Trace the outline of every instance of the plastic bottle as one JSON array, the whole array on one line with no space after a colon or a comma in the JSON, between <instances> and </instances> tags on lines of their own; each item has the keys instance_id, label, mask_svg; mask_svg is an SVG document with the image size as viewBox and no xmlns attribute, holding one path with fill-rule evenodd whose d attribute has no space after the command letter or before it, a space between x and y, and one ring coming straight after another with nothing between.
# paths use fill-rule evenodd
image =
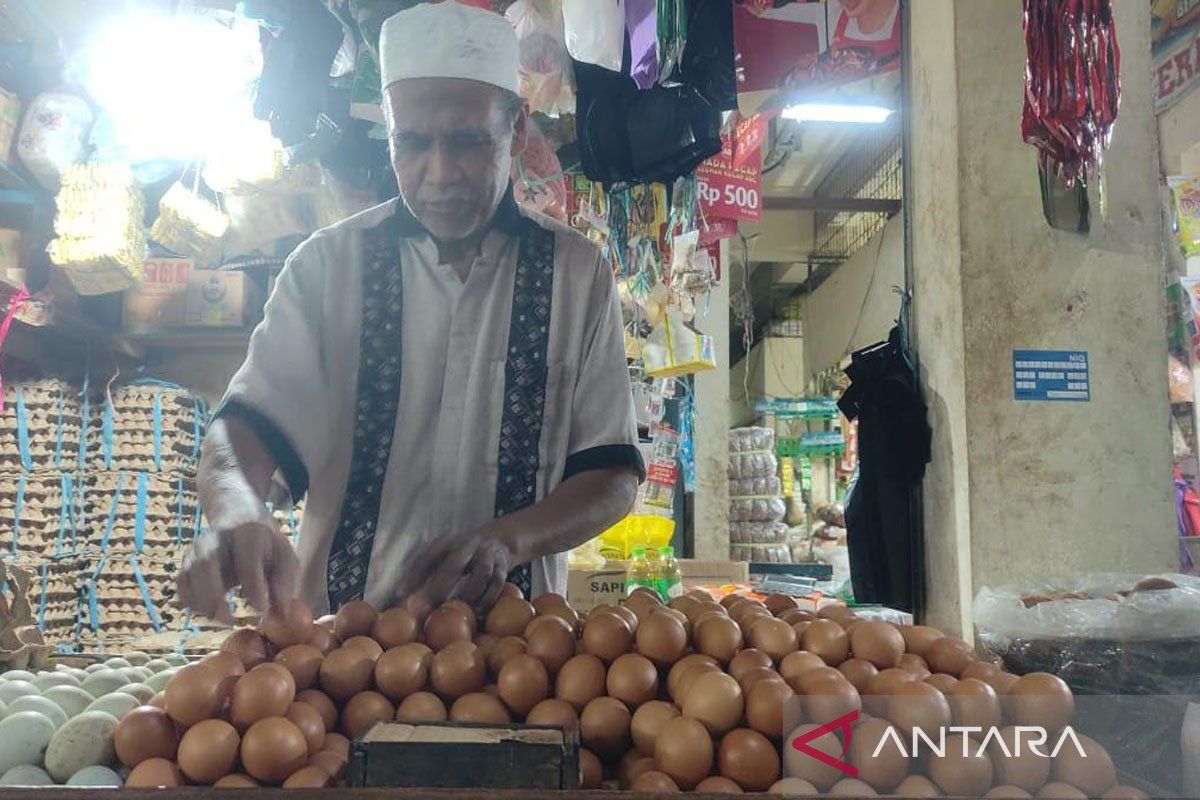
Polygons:
<instances>
[{"instance_id":1,"label":"plastic bottle","mask_svg":"<svg viewBox=\"0 0 1200 800\"><path fill-rule=\"evenodd\" d=\"M646 547L634 547L631 552L631 558L627 568L625 587L627 596L640 586L656 590L654 575L646 555Z\"/></svg>"},{"instance_id":2,"label":"plastic bottle","mask_svg":"<svg viewBox=\"0 0 1200 800\"><path fill-rule=\"evenodd\" d=\"M664 602L683 594L682 571L675 557L673 547L665 546L658 549L659 554L656 579L658 591Z\"/></svg>"}]
</instances>

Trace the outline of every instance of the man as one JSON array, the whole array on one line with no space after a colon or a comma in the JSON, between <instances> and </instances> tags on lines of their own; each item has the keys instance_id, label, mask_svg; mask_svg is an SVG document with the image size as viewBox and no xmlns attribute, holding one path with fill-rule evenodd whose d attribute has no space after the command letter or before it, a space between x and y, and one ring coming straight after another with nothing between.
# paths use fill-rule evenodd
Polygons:
<instances>
[{"instance_id":1,"label":"man","mask_svg":"<svg viewBox=\"0 0 1200 800\"><path fill-rule=\"evenodd\" d=\"M290 599L298 572L300 594L318 614L360 597L381 608L405 601L419 615L451 596L484 608L497 598L507 577L531 594L565 590L566 552L628 514L644 469L638 452L618 296L611 270L597 249L569 228L517 209L507 179L525 138L526 114L516 94L518 47L514 31L500 15L447 1L420 5L390 17L381 31L381 68L391 156L402 196L315 234L290 257L207 437L200 462L199 495L213 533L197 538L180 574L180 598L200 613L221 615L226 591L236 586L259 609ZM277 468L295 496L308 495L298 547L299 563L272 523L263 502Z\"/></svg>"}]
</instances>

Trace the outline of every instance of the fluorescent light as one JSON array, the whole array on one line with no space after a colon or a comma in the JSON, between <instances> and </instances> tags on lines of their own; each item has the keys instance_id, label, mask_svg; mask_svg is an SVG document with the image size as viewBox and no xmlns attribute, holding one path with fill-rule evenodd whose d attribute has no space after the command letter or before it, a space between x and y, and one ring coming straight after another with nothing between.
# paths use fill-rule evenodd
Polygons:
<instances>
[{"instance_id":1,"label":"fluorescent light","mask_svg":"<svg viewBox=\"0 0 1200 800\"><path fill-rule=\"evenodd\" d=\"M835 103L801 103L786 108L782 114L783 118L804 122L820 122L866 124L879 124L885 122L895 111L881 106Z\"/></svg>"}]
</instances>

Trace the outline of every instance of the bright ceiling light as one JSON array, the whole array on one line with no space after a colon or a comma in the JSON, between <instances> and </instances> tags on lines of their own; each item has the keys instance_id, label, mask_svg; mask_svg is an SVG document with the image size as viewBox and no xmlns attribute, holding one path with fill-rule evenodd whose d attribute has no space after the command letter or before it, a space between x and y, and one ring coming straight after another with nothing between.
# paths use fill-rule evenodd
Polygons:
<instances>
[{"instance_id":1,"label":"bright ceiling light","mask_svg":"<svg viewBox=\"0 0 1200 800\"><path fill-rule=\"evenodd\" d=\"M839 103L800 103L786 108L782 113L783 118L804 122L816 122L866 124L880 124L885 122L895 111L882 106Z\"/></svg>"}]
</instances>

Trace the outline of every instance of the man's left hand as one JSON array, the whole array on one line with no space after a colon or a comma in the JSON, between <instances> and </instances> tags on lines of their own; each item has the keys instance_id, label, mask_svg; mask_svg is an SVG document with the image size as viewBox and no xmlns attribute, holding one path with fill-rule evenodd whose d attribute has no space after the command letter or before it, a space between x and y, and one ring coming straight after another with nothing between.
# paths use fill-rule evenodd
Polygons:
<instances>
[{"instance_id":1,"label":"man's left hand","mask_svg":"<svg viewBox=\"0 0 1200 800\"><path fill-rule=\"evenodd\" d=\"M401 602L421 620L447 599L459 599L476 608L488 609L499 596L510 570L520 562L495 524L491 523L468 533L429 542L424 550L411 564L397 589L396 601Z\"/></svg>"}]
</instances>

